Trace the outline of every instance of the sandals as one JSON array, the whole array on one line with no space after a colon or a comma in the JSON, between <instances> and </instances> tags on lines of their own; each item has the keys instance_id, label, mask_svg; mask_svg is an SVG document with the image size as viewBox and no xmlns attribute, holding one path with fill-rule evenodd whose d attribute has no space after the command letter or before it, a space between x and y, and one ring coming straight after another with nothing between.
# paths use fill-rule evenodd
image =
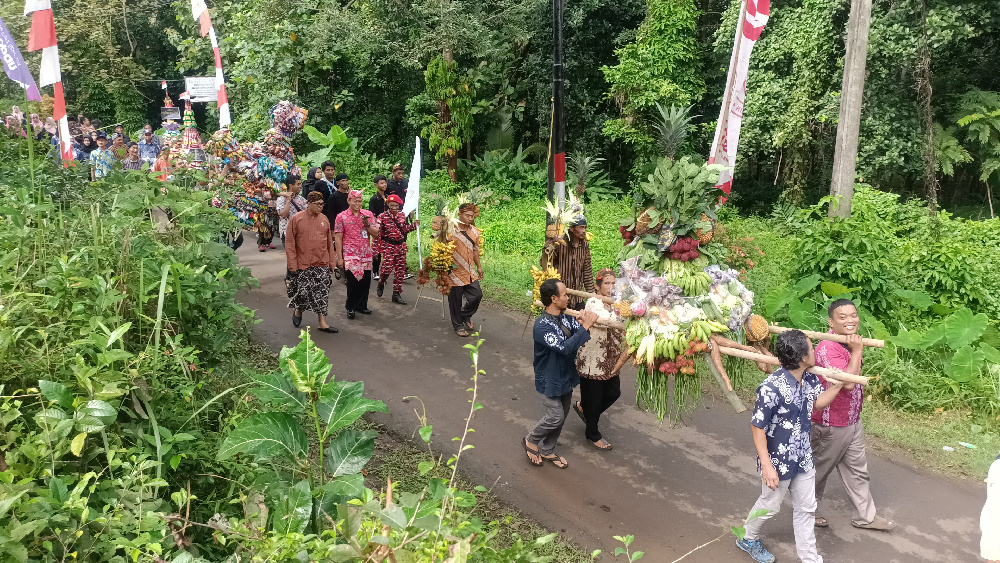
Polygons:
<instances>
[{"instance_id":1,"label":"sandals","mask_svg":"<svg viewBox=\"0 0 1000 563\"><path fill-rule=\"evenodd\" d=\"M564 469L568 467L568 461L564 458L555 454L549 456L540 456L542 460L548 461L560 469Z\"/></svg>"},{"instance_id":2,"label":"sandals","mask_svg":"<svg viewBox=\"0 0 1000 563\"><path fill-rule=\"evenodd\" d=\"M825 528L829 526L828 520L824 517L820 516L815 516L814 526L820 528Z\"/></svg>"},{"instance_id":3,"label":"sandals","mask_svg":"<svg viewBox=\"0 0 1000 563\"><path fill-rule=\"evenodd\" d=\"M467 320L464 324L470 331L474 331L474 325L472 321L470 319L468 322Z\"/></svg>"},{"instance_id":4,"label":"sandals","mask_svg":"<svg viewBox=\"0 0 1000 563\"><path fill-rule=\"evenodd\" d=\"M334 334L339 332L339 331L336 327L328 326L326 327L317 328L317 330L321 332L330 333Z\"/></svg>"},{"instance_id":5,"label":"sandals","mask_svg":"<svg viewBox=\"0 0 1000 563\"><path fill-rule=\"evenodd\" d=\"M470 333L466 328L462 327L455 331L458 336L461 337L465 338L470 336Z\"/></svg>"},{"instance_id":6,"label":"sandals","mask_svg":"<svg viewBox=\"0 0 1000 563\"><path fill-rule=\"evenodd\" d=\"M594 447L600 450L608 451L613 449L612 445L603 438L595 442L590 442Z\"/></svg>"},{"instance_id":7,"label":"sandals","mask_svg":"<svg viewBox=\"0 0 1000 563\"><path fill-rule=\"evenodd\" d=\"M578 415L582 421L586 424L586 418L579 401L575 401L572 408Z\"/></svg>"},{"instance_id":8,"label":"sandals","mask_svg":"<svg viewBox=\"0 0 1000 563\"><path fill-rule=\"evenodd\" d=\"M529 463L535 466L542 466L544 462L542 460L540 453L535 445L530 443L526 438L523 440L526 453ZM536 460L531 456L535 456Z\"/></svg>"},{"instance_id":9,"label":"sandals","mask_svg":"<svg viewBox=\"0 0 1000 563\"><path fill-rule=\"evenodd\" d=\"M896 527L894 523L881 516L877 516L870 522L866 523L855 520L852 520L852 524L855 528L881 531L885 531L887 532L892 530Z\"/></svg>"}]
</instances>

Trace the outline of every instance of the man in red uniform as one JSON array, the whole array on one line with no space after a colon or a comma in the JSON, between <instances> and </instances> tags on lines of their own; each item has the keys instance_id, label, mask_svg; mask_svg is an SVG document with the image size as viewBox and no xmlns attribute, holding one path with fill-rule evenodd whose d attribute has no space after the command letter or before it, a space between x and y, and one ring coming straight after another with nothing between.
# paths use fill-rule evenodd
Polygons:
<instances>
[{"instance_id":1,"label":"man in red uniform","mask_svg":"<svg viewBox=\"0 0 1000 563\"><path fill-rule=\"evenodd\" d=\"M406 240L407 234L418 228L419 220L410 223L400 209L403 202L396 193L385 198L388 209L377 217L377 221L380 231L380 244L379 251L382 257L380 276L377 288L378 298L383 295L385 285L389 275L393 275L393 287L392 302L403 305L407 304L401 297L403 279L405 275L407 249Z\"/></svg>"},{"instance_id":2,"label":"man in red uniform","mask_svg":"<svg viewBox=\"0 0 1000 563\"><path fill-rule=\"evenodd\" d=\"M851 524L857 528L888 531L894 527L893 523L876 514L876 509L870 490L870 478L868 473L864 433L860 419L863 403L863 390L861 385L847 383L829 406L812 412L811 442L816 472L816 503L822 500L827 478L836 467L856 512ZM858 334L859 316L854 303L847 299L839 299L831 303L828 310L831 333L847 336L848 344L821 340L815 351L816 366L839 369L849 374L861 375L863 349L862 340ZM829 522L817 513L814 524L818 527L827 527ZM818 376L825 388L830 385L822 376Z\"/></svg>"}]
</instances>

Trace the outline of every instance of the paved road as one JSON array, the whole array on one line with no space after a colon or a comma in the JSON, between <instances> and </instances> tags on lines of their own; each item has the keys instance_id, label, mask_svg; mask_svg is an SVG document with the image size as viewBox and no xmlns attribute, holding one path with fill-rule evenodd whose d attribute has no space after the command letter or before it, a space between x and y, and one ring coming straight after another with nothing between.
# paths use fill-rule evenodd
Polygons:
<instances>
[{"instance_id":1,"label":"paved road","mask_svg":"<svg viewBox=\"0 0 1000 563\"><path fill-rule=\"evenodd\" d=\"M588 549L614 550L613 534L635 534L635 548L647 551L644 561L668 563L742 521L760 490L746 414L736 416L724 401L707 396L686 427L668 428L634 406L634 371L623 376L623 397L602 420L602 430L616 448L610 452L595 451L584 439L582 422L571 414L561 439L561 453L571 462L568 470L528 465L520 441L542 413L533 385L530 332L522 337L526 317L486 309L475 320L485 342L481 351L480 397L485 408L477 413L471 438L476 447L462 461L466 474L487 487L497 481L496 494L549 529ZM342 330L338 335L313 333L315 341L326 350L338 378L365 381L367 396L384 400L391 412L378 420L401 435L411 435L417 424L412 409L420 403L403 403L404 396L417 395L423 400L435 432L435 447L449 449L464 425L471 372L468 353L460 347L469 341L455 336L438 303L423 298L414 311L417 290L410 281L404 288L407 308L371 295L373 315L348 321L343 308L344 286L336 282L331 293L330 322ZM874 455L869 460L875 499L883 515L899 523L899 531L888 535L851 528L849 505L841 484L831 479L825 513L832 526L817 533L820 552L830 562L937 562L978 561L978 520L985 487L940 478ZM260 254L251 243L239 250L240 261L259 279L262 286L241 296L243 303L257 310L263 322L255 327L255 335L276 350L295 343L299 332L291 324L283 286L284 255L280 248ZM789 504L764 527L766 546L782 561L796 561ZM691 562L749 561L728 536L684 559ZM315 326L315 316L306 315L304 325Z\"/></svg>"}]
</instances>

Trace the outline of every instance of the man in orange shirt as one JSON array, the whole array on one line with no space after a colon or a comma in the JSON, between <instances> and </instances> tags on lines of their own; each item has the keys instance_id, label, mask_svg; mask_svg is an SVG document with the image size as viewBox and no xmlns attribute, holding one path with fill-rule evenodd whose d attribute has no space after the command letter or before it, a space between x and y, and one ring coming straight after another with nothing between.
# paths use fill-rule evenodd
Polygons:
<instances>
[{"instance_id":1,"label":"man in orange shirt","mask_svg":"<svg viewBox=\"0 0 1000 563\"><path fill-rule=\"evenodd\" d=\"M302 312L308 309L318 314L317 330L330 333L337 333L338 329L327 324L326 318L330 288L332 281L332 271L336 264L336 252L328 218L323 214L324 200L322 193L315 191L310 193L307 199L308 205L305 212L298 213L289 220L286 233L285 246L288 270L292 273L287 292L290 299L288 307L293 309L292 321L294 326L298 327L302 320Z\"/></svg>"},{"instance_id":2,"label":"man in orange shirt","mask_svg":"<svg viewBox=\"0 0 1000 563\"><path fill-rule=\"evenodd\" d=\"M485 276L480 260L480 233L473 225L475 206L469 203L460 205L458 216L459 225L451 240L456 244L453 256L454 268L450 275L451 287L448 298L451 320L457 335L461 337L469 337L473 329L472 317L477 311L483 296L479 281Z\"/></svg>"}]
</instances>

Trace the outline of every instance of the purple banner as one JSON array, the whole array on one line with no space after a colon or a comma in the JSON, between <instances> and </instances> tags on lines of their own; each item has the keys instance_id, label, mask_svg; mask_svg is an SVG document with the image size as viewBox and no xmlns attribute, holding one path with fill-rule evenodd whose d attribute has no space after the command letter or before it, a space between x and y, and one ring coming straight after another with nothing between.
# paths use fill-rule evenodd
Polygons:
<instances>
[{"instance_id":1,"label":"purple banner","mask_svg":"<svg viewBox=\"0 0 1000 563\"><path fill-rule=\"evenodd\" d=\"M22 56L20 51L2 19L0 17L0 60L8 77L27 90L27 100L41 101L40 94L33 78Z\"/></svg>"}]
</instances>

